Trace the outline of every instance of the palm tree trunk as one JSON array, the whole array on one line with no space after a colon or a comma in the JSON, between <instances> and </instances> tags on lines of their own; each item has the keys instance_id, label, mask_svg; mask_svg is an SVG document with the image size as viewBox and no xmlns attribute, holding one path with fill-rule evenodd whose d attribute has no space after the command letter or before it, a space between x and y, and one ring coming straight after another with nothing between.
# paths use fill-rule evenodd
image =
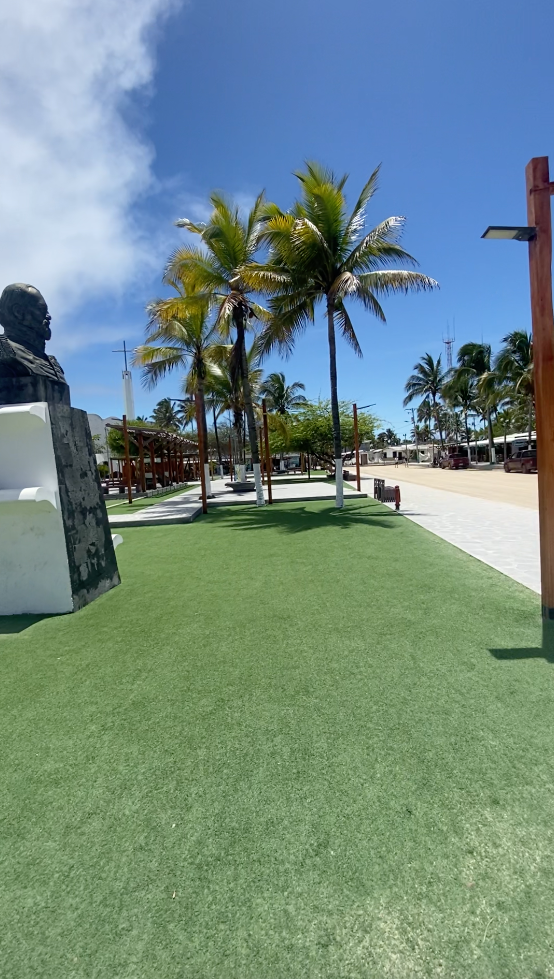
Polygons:
<instances>
[{"instance_id":1,"label":"palm tree trunk","mask_svg":"<svg viewBox=\"0 0 554 979\"><path fill-rule=\"evenodd\" d=\"M495 463L496 459L494 441L492 426L492 419L490 407L487 411L488 437L489 439L489 460L491 464Z\"/></svg>"},{"instance_id":2,"label":"palm tree trunk","mask_svg":"<svg viewBox=\"0 0 554 979\"><path fill-rule=\"evenodd\" d=\"M337 383L336 350L336 342L334 322L334 310L332 302L328 301L327 307L330 368L331 407L333 431L334 454L336 489L336 508L342 508L344 504L343 489L342 448Z\"/></svg>"},{"instance_id":3,"label":"palm tree trunk","mask_svg":"<svg viewBox=\"0 0 554 979\"><path fill-rule=\"evenodd\" d=\"M471 464L471 456L470 439L470 435L468 427L468 416L466 411L464 415L465 432L469 463Z\"/></svg>"},{"instance_id":4,"label":"palm tree trunk","mask_svg":"<svg viewBox=\"0 0 554 979\"><path fill-rule=\"evenodd\" d=\"M237 342L239 349L239 357L245 409L255 482L257 506L265 506L265 501L261 474L256 422L254 414L246 353L244 329L244 311L239 311L234 319L237 331Z\"/></svg>"},{"instance_id":5,"label":"palm tree trunk","mask_svg":"<svg viewBox=\"0 0 554 979\"><path fill-rule=\"evenodd\" d=\"M435 421L439 431L439 437L441 446L441 450L444 446L444 442L441 423L440 422L438 407L435 397L433 397L434 415L435 413Z\"/></svg>"},{"instance_id":6,"label":"palm tree trunk","mask_svg":"<svg viewBox=\"0 0 554 979\"><path fill-rule=\"evenodd\" d=\"M209 462L208 439L208 434L205 403L204 384L204 379L199 376L197 382L197 390L201 413L201 420L203 435L203 458L202 463L204 467L206 490L206 495L211 496L211 484Z\"/></svg>"},{"instance_id":7,"label":"palm tree trunk","mask_svg":"<svg viewBox=\"0 0 554 979\"><path fill-rule=\"evenodd\" d=\"M213 416L214 432L215 436L218 459L220 467L224 466L223 465L221 449L219 440L219 436L217 424L217 418L215 408L215 401L212 405Z\"/></svg>"}]
</instances>

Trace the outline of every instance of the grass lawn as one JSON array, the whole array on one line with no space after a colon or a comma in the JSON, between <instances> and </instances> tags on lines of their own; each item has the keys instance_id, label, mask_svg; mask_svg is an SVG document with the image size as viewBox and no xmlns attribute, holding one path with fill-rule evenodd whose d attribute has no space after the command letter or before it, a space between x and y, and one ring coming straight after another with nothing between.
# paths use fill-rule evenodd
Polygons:
<instances>
[{"instance_id":1,"label":"grass lawn","mask_svg":"<svg viewBox=\"0 0 554 979\"><path fill-rule=\"evenodd\" d=\"M121 512L130 512L165 501L189 491L199 488L200 483L193 483L186 487L182 487L178 490L168 492L168 493L150 497L143 497L136 499L130 504L124 501L116 503L107 502L107 507L109 515Z\"/></svg>"},{"instance_id":2,"label":"grass lawn","mask_svg":"<svg viewBox=\"0 0 554 979\"><path fill-rule=\"evenodd\" d=\"M370 500L350 499L341 513L325 502L217 510L189 525L127 529L117 554L124 584L73 616L0 620L0 957L2 979L436 979L535 979L554 976L554 688L551 665L540 652L539 597Z\"/></svg>"}]
</instances>

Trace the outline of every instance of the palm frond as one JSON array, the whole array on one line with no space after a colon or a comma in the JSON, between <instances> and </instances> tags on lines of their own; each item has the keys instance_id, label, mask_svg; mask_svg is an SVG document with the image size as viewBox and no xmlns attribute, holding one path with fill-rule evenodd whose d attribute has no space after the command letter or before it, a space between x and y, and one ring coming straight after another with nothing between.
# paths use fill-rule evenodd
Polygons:
<instances>
[{"instance_id":1,"label":"palm frond","mask_svg":"<svg viewBox=\"0 0 554 979\"><path fill-rule=\"evenodd\" d=\"M336 306L335 314L339 327L344 338L352 348L358 357L362 358L363 354L357 338L349 315L343 303L339 302Z\"/></svg>"}]
</instances>

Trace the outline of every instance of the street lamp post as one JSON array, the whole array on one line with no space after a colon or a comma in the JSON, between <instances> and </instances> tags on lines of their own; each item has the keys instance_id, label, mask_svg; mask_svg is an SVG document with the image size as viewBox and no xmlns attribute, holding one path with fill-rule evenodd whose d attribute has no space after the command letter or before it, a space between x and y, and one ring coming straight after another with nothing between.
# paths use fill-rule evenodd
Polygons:
<instances>
[{"instance_id":1,"label":"street lamp post","mask_svg":"<svg viewBox=\"0 0 554 979\"><path fill-rule=\"evenodd\" d=\"M548 157L532 158L526 168L527 228L488 228L483 237L489 238L501 237L529 241L530 292L532 321L534 389L537 443L540 550L541 568L541 593L543 622L554 623L554 320L552 290L552 227L550 197L554 192L554 183L550 182Z\"/></svg>"}]
</instances>

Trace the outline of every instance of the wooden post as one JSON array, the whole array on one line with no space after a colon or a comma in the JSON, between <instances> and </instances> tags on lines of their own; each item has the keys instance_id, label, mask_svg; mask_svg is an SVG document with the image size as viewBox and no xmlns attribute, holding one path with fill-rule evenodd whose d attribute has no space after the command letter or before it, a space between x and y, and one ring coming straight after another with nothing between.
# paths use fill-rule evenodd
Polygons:
<instances>
[{"instance_id":1,"label":"wooden post","mask_svg":"<svg viewBox=\"0 0 554 979\"><path fill-rule=\"evenodd\" d=\"M361 478L360 473L359 450L358 418L357 409L357 405L353 404L354 434L355 449L356 471L357 488L358 492L361 492Z\"/></svg>"},{"instance_id":2,"label":"wooden post","mask_svg":"<svg viewBox=\"0 0 554 979\"><path fill-rule=\"evenodd\" d=\"M261 474L262 484L265 482L264 477L264 456L263 433L263 429L261 425L260 427L260 470Z\"/></svg>"},{"instance_id":3,"label":"wooden post","mask_svg":"<svg viewBox=\"0 0 554 979\"><path fill-rule=\"evenodd\" d=\"M208 511L205 468L203 463L204 455L204 448L203 427L201 423L201 419L200 400L197 392L195 395L196 419L197 424L199 465L201 485L202 511L206 515Z\"/></svg>"},{"instance_id":4,"label":"wooden post","mask_svg":"<svg viewBox=\"0 0 554 979\"><path fill-rule=\"evenodd\" d=\"M141 489L143 493L146 492L145 460L144 455L144 444L143 435L142 431L139 431L138 436L139 451L140 465L140 469Z\"/></svg>"},{"instance_id":5,"label":"wooden post","mask_svg":"<svg viewBox=\"0 0 554 979\"><path fill-rule=\"evenodd\" d=\"M184 459L183 448L181 444L180 451L180 466L181 482L185 482L184 461Z\"/></svg>"},{"instance_id":6,"label":"wooden post","mask_svg":"<svg viewBox=\"0 0 554 979\"><path fill-rule=\"evenodd\" d=\"M166 483L165 480L165 469L164 456L163 443L160 438L159 448L160 464L160 480L162 488L165 488Z\"/></svg>"},{"instance_id":7,"label":"wooden post","mask_svg":"<svg viewBox=\"0 0 554 979\"><path fill-rule=\"evenodd\" d=\"M150 459L152 478L152 489L156 490L157 480L156 475L155 454L154 445L154 441L152 440L149 446L150 455Z\"/></svg>"},{"instance_id":8,"label":"wooden post","mask_svg":"<svg viewBox=\"0 0 554 979\"><path fill-rule=\"evenodd\" d=\"M123 414L123 425L124 443L126 476L128 500L128 504L132 504L133 500L132 491L132 481L131 466L129 446L129 439L126 414Z\"/></svg>"},{"instance_id":9,"label":"wooden post","mask_svg":"<svg viewBox=\"0 0 554 979\"><path fill-rule=\"evenodd\" d=\"M230 481L233 481L233 469L232 446L232 439L230 433L229 438L229 469Z\"/></svg>"},{"instance_id":10,"label":"wooden post","mask_svg":"<svg viewBox=\"0 0 554 979\"><path fill-rule=\"evenodd\" d=\"M311 466L310 455L309 451L306 455L307 460L308 478L310 481L311 479Z\"/></svg>"},{"instance_id":11,"label":"wooden post","mask_svg":"<svg viewBox=\"0 0 554 979\"><path fill-rule=\"evenodd\" d=\"M174 445L174 460L175 482L180 483L179 463L177 445L177 441L175 438Z\"/></svg>"},{"instance_id":12,"label":"wooden post","mask_svg":"<svg viewBox=\"0 0 554 979\"><path fill-rule=\"evenodd\" d=\"M262 399L263 423L263 428L265 444L266 472L267 470L268 499L268 503L272 505L272 486L271 481L272 461L270 451L268 428L268 424L266 403L266 399Z\"/></svg>"},{"instance_id":13,"label":"wooden post","mask_svg":"<svg viewBox=\"0 0 554 979\"><path fill-rule=\"evenodd\" d=\"M526 168L526 180L528 225L536 227L536 237L529 242L530 289L532 320L534 389L536 419L540 550L542 615L544 621L554 621L554 332L552 286L552 232L550 196L554 191L554 185L550 183L548 156L531 159Z\"/></svg>"}]
</instances>

